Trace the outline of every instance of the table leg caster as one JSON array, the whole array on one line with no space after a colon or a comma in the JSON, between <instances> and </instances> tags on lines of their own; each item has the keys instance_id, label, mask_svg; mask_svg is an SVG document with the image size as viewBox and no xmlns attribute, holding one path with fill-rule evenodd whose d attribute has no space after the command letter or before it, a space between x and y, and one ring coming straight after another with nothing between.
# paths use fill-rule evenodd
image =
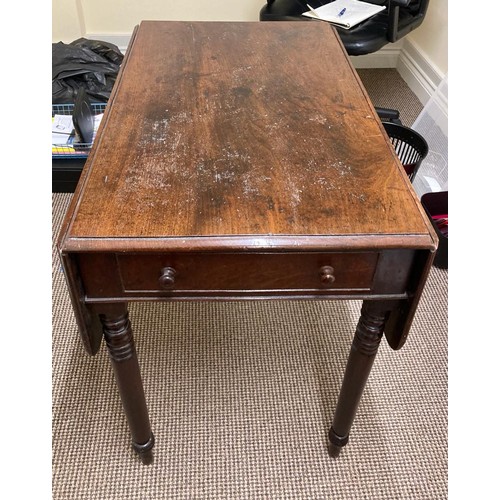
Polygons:
<instances>
[{"instance_id":1,"label":"table leg caster","mask_svg":"<svg viewBox=\"0 0 500 500\"><path fill-rule=\"evenodd\" d=\"M332 427L329 432L328 439L328 453L330 457L335 458L339 456L342 449L348 442L349 438L349 434L343 437L338 436L334 431Z\"/></svg>"},{"instance_id":2,"label":"table leg caster","mask_svg":"<svg viewBox=\"0 0 500 500\"><path fill-rule=\"evenodd\" d=\"M134 449L138 455L144 465L150 465L153 461L153 454L152 449L154 445L154 437L151 433L151 438L144 444L138 444L134 442L132 444Z\"/></svg>"}]
</instances>

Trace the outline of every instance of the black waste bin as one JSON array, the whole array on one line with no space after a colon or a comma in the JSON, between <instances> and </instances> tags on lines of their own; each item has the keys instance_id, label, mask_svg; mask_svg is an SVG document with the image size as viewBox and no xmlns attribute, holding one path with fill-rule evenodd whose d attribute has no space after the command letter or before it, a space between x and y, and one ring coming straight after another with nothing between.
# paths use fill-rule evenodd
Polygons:
<instances>
[{"instance_id":1,"label":"black waste bin","mask_svg":"<svg viewBox=\"0 0 500 500\"><path fill-rule=\"evenodd\" d=\"M411 181L413 181L422 162L428 154L429 148L425 139L416 131L408 127L396 123L383 121L383 125L387 134L389 137L398 157Z\"/></svg>"}]
</instances>

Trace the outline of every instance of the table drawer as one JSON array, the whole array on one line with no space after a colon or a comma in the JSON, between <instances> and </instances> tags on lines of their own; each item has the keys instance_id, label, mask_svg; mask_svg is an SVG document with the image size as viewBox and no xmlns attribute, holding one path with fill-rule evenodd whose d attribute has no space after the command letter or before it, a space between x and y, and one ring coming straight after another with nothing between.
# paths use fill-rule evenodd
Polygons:
<instances>
[{"instance_id":1,"label":"table drawer","mask_svg":"<svg viewBox=\"0 0 500 500\"><path fill-rule=\"evenodd\" d=\"M172 293L186 291L202 291L301 290L335 289L345 290L354 289L370 290L377 262L378 253L372 253L290 253L284 254L262 253L229 253L207 254L202 253L145 255L137 254L118 255L117 259L124 292L161 292Z\"/></svg>"}]
</instances>

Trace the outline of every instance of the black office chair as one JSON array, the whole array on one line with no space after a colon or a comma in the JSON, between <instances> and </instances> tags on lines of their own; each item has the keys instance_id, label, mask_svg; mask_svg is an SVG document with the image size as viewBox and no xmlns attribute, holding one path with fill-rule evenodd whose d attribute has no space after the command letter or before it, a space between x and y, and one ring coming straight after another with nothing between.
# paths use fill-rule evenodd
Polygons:
<instances>
[{"instance_id":1,"label":"black office chair","mask_svg":"<svg viewBox=\"0 0 500 500\"><path fill-rule=\"evenodd\" d=\"M387 44L398 41L420 25L424 19L428 6L429 0L371 0L367 2L379 5L386 5L386 9L351 29L336 28L348 54L354 56L372 53L377 51ZM261 9L259 17L261 21L311 21L311 19L300 14L309 10L307 4L316 9L330 0L267 0L267 4Z\"/></svg>"}]
</instances>

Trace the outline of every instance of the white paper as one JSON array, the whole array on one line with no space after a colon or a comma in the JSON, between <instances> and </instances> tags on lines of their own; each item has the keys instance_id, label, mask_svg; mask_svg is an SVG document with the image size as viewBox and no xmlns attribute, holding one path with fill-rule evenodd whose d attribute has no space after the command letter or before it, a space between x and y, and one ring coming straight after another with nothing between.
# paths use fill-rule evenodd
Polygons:
<instances>
[{"instance_id":1,"label":"white paper","mask_svg":"<svg viewBox=\"0 0 500 500\"><path fill-rule=\"evenodd\" d=\"M52 145L64 145L68 143L68 140L74 131L74 127L72 117L71 115L57 115L57 114L53 117L52 128Z\"/></svg>"},{"instance_id":2,"label":"white paper","mask_svg":"<svg viewBox=\"0 0 500 500\"><path fill-rule=\"evenodd\" d=\"M335 0L335 1L321 6L317 8L314 8L314 12L310 11L305 12L301 15L330 22L348 29L373 16L387 7L354 0Z\"/></svg>"},{"instance_id":3,"label":"white paper","mask_svg":"<svg viewBox=\"0 0 500 500\"><path fill-rule=\"evenodd\" d=\"M95 138L101 122L102 121L103 113L102 114L94 115L94 123L93 142Z\"/></svg>"}]
</instances>

